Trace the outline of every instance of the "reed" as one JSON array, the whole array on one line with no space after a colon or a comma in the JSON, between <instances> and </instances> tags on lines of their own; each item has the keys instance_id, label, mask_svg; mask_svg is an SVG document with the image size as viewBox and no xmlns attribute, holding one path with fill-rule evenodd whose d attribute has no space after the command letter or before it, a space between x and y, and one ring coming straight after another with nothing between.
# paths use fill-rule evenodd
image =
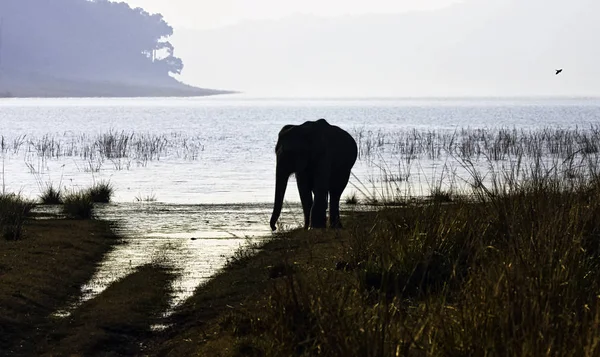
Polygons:
<instances>
[{"instance_id":1,"label":"reed","mask_svg":"<svg viewBox=\"0 0 600 357\"><path fill-rule=\"evenodd\" d=\"M70 132L47 134L40 137L21 135L14 138L0 137L0 148L3 153L9 153L13 155L23 155L26 161L36 157L44 161L48 160L66 158L79 158L91 164L85 167L86 171L96 171L100 169L104 161L112 161L116 170L129 169L133 162L139 166L145 166L150 162L166 157L173 157L188 160L196 160L204 149L199 136L179 133L159 134L143 133L109 130L108 132L93 134L74 134Z\"/></svg>"},{"instance_id":2,"label":"reed","mask_svg":"<svg viewBox=\"0 0 600 357\"><path fill-rule=\"evenodd\" d=\"M598 152L598 143L600 139L600 127L596 126L584 129L579 128L569 129L546 128L526 130L513 128L479 129L463 128L452 131L444 130L419 130L415 129L390 132L357 129L352 133L357 141L361 158L372 158L383 152L399 155L404 159L440 159L449 154L472 160L481 159L499 161L515 156L534 157L541 155L565 159L575 154L582 153L590 154Z\"/></svg>"}]
</instances>

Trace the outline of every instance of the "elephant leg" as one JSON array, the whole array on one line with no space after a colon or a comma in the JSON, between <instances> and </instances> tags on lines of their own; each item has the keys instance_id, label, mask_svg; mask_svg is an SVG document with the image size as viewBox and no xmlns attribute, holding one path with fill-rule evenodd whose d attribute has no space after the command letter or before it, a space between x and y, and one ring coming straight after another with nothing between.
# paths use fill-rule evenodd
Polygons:
<instances>
[{"instance_id":1,"label":"elephant leg","mask_svg":"<svg viewBox=\"0 0 600 357\"><path fill-rule=\"evenodd\" d=\"M296 179L304 216L304 228L307 229L309 228L310 218L311 209L313 205L313 200L311 183L310 178L306 173L296 173Z\"/></svg>"},{"instance_id":2,"label":"elephant leg","mask_svg":"<svg viewBox=\"0 0 600 357\"><path fill-rule=\"evenodd\" d=\"M329 218L331 228L342 228L340 217L339 208L339 204L341 196L348 182L350 174L343 174L332 178L331 186L330 191L330 207L329 211L330 217Z\"/></svg>"},{"instance_id":3,"label":"elephant leg","mask_svg":"<svg viewBox=\"0 0 600 357\"><path fill-rule=\"evenodd\" d=\"M312 228L326 228L326 221L327 199L327 190L316 190L315 192L314 203L311 210L310 224Z\"/></svg>"},{"instance_id":4,"label":"elephant leg","mask_svg":"<svg viewBox=\"0 0 600 357\"><path fill-rule=\"evenodd\" d=\"M310 224L311 228L326 228L327 224L327 205L328 195L331 177L331 163L326 152L325 156L317 161L311 171L312 173L312 180L314 196L314 201L311 213L311 220Z\"/></svg>"},{"instance_id":5,"label":"elephant leg","mask_svg":"<svg viewBox=\"0 0 600 357\"><path fill-rule=\"evenodd\" d=\"M338 190L332 190L330 193L330 199L329 206L330 204L329 215L330 213L329 222L331 228L342 228L340 220L339 207L339 203L341 195Z\"/></svg>"}]
</instances>

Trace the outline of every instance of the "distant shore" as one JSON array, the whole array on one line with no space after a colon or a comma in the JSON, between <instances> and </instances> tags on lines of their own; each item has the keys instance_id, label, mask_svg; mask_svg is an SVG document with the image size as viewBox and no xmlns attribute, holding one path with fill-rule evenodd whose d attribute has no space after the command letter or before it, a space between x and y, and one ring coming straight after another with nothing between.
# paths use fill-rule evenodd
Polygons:
<instances>
[{"instance_id":1,"label":"distant shore","mask_svg":"<svg viewBox=\"0 0 600 357\"><path fill-rule=\"evenodd\" d=\"M0 98L53 98L76 97L189 97L225 94L234 94L239 92L227 90L203 88L196 87L182 83L173 78L159 81L131 82L123 82L117 81L65 79L36 75L5 76L0 79Z\"/></svg>"}]
</instances>

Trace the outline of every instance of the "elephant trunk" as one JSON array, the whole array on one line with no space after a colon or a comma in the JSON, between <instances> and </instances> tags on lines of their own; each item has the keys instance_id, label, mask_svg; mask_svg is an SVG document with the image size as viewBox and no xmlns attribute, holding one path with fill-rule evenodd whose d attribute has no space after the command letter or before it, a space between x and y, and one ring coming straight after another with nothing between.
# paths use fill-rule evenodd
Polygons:
<instances>
[{"instance_id":1,"label":"elephant trunk","mask_svg":"<svg viewBox=\"0 0 600 357\"><path fill-rule=\"evenodd\" d=\"M276 229L276 223L280 215L282 209L283 201L290 173L286 172L278 163L276 171L276 182L275 195L274 206L272 214L270 221L270 226L273 231L277 230Z\"/></svg>"}]
</instances>

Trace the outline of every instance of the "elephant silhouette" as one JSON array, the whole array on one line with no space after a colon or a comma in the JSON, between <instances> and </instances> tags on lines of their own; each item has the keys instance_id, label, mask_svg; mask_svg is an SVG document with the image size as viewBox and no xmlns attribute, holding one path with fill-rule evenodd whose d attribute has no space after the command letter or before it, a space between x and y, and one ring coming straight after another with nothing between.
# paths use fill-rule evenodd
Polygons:
<instances>
[{"instance_id":1,"label":"elephant silhouette","mask_svg":"<svg viewBox=\"0 0 600 357\"><path fill-rule=\"evenodd\" d=\"M342 193L348 183L351 171L356 161L358 152L357 145L353 137L346 131L336 126L330 125L324 118L316 121L308 121L300 125L286 125L280 131L275 149L277 161L276 166L276 186L273 212L270 221L271 230L276 230L276 223L280 215L289 177L293 172L295 175L304 215L304 228L325 228L327 203L329 197L330 228L342 228L339 213L339 204Z\"/></svg>"}]
</instances>

